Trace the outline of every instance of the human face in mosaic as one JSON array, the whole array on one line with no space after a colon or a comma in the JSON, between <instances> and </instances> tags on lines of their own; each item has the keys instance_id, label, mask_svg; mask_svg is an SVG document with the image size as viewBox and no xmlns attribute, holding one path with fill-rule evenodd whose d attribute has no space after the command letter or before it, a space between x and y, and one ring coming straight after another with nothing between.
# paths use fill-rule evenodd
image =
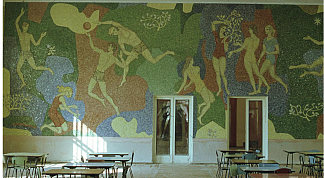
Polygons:
<instances>
[{"instance_id":1,"label":"human face in mosaic","mask_svg":"<svg viewBox=\"0 0 324 178\"><path fill-rule=\"evenodd\" d=\"M69 98L72 97L72 92L70 91L66 91L65 95Z\"/></svg>"},{"instance_id":2,"label":"human face in mosaic","mask_svg":"<svg viewBox=\"0 0 324 178\"><path fill-rule=\"evenodd\" d=\"M23 31L26 32L27 32L29 28L29 24L27 23L23 23L22 26Z\"/></svg>"},{"instance_id":3,"label":"human face in mosaic","mask_svg":"<svg viewBox=\"0 0 324 178\"><path fill-rule=\"evenodd\" d=\"M109 30L108 34L111 35L117 35L118 34L118 30L114 27L111 27Z\"/></svg>"},{"instance_id":4,"label":"human face in mosaic","mask_svg":"<svg viewBox=\"0 0 324 178\"><path fill-rule=\"evenodd\" d=\"M249 30L248 30L251 35L255 33L253 31L250 27Z\"/></svg>"},{"instance_id":5,"label":"human face in mosaic","mask_svg":"<svg viewBox=\"0 0 324 178\"><path fill-rule=\"evenodd\" d=\"M223 26L220 30L220 34L223 34L224 35L227 27L225 26Z\"/></svg>"},{"instance_id":6,"label":"human face in mosaic","mask_svg":"<svg viewBox=\"0 0 324 178\"><path fill-rule=\"evenodd\" d=\"M265 27L265 33L267 34L271 34L272 30L270 27Z\"/></svg>"}]
</instances>

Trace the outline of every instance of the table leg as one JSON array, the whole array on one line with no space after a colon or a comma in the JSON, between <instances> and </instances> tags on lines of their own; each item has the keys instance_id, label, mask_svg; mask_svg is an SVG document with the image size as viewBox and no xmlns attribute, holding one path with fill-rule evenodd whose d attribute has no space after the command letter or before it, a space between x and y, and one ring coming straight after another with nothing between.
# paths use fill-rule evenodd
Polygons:
<instances>
[{"instance_id":1,"label":"table leg","mask_svg":"<svg viewBox=\"0 0 324 178\"><path fill-rule=\"evenodd\" d=\"M4 173L5 177L7 177L7 173L9 164L9 161L10 157L7 157L6 166L5 175Z\"/></svg>"},{"instance_id":2,"label":"table leg","mask_svg":"<svg viewBox=\"0 0 324 178\"><path fill-rule=\"evenodd\" d=\"M126 165L126 161L122 161L123 172L122 175L123 178L126 178L126 169L125 171Z\"/></svg>"},{"instance_id":3,"label":"table leg","mask_svg":"<svg viewBox=\"0 0 324 178\"><path fill-rule=\"evenodd\" d=\"M293 168L293 152L292 155L291 153L292 157L291 168Z\"/></svg>"}]
</instances>

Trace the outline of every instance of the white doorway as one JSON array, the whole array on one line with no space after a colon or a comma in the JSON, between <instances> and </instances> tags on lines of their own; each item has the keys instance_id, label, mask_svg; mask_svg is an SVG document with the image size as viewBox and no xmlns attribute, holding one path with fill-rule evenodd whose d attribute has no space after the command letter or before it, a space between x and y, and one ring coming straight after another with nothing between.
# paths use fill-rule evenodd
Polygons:
<instances>
[{"instance_id":1,"label":"white doorway","mask_svg":"<svg viewBox=\"0 0 324 178\"><path fill-rule=\"evenodd\" d=\"M154 96L154 118L153 127L154 131L153 140L153 148L152 152L153 154L152 158L154 163L188 163L192 162L193 148L192 142L193 132L193 96Z\"/></svg>"},{"instance_id":2,"label":"white doorway","mask_svg":"<svg viewBox=\"0 0 324 178\"><path fill-rule=\"evenodd\" d=\"M228 126L228 147L234 149L241 149L258 150L267 160L268 156L268 98L261 96L259 97L230 97L228 101L228 105L229 111L227 122Z\"/></svg>"}]
</instances>

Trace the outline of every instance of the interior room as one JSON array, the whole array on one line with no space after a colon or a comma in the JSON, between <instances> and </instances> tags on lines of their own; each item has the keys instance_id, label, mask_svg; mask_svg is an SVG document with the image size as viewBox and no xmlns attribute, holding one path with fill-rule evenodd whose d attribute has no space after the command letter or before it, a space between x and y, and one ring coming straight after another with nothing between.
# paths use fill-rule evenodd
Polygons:
<instances>
[{"instance_id":1,"label":"interior room","mask_svg":"<svg viewBox=\"0 0 324 178\"><path fill-rule=\"evenodd\" d=\"M252 0L248 1L230 0L201 1L183 0L177 2L153 1L118 1L94 0L90 1L22 0L3 0L3 121L3 167L5 175L16 159L41 163L48 165L64 165L68 168L75 168L72 163L105 163L107 167L101 167L108 176L116 171L124 177L130 175L132 164L151 168L172 165L161 170L170 169L175 165L207 166L208 176L217 177L225 176L218 163L232 163L231 160L241 159L243 154L254 153L258 160L273 160L277 164L297 173L319 176L314 169L323 169L323 71L323 0L303 0ZM318 166L307 172L299 171L302 163L300 158L307 162L312 157ZM236 161L236 170L242 171ZM34 176L40 170L35 168ZM51 170L47 165L45 172Z\"/></svg>"}]
</instances>

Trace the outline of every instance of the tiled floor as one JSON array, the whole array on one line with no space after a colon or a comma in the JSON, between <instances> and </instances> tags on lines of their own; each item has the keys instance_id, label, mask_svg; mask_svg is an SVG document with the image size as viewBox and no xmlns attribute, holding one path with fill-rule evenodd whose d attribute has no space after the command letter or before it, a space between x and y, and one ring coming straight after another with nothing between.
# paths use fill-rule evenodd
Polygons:
<instances>
[{"instance_id":1,"label":"tiled floor","mask_svg":"<svg viewBox=\"0 0 324 178\"><path fill-rule=\"evenodd\" d=\"M216 176L216 170L217 168L215 164L133 164L132 169L134 177L135 178L208 178L215 178ZM60 169L64 163L58 163L54 164L48 163L45 168L45 171L51 169ZM298 172L300 167L299 165L294 165L294 169L297 173ZM118 169L118 178L121 178L121 169ZM130 177L128 172L127 178ZM280 166L284 166L286 165L282 165ZM66 176L64 177L68 177L70 176Z\"/></svg>"}]
</instances>

